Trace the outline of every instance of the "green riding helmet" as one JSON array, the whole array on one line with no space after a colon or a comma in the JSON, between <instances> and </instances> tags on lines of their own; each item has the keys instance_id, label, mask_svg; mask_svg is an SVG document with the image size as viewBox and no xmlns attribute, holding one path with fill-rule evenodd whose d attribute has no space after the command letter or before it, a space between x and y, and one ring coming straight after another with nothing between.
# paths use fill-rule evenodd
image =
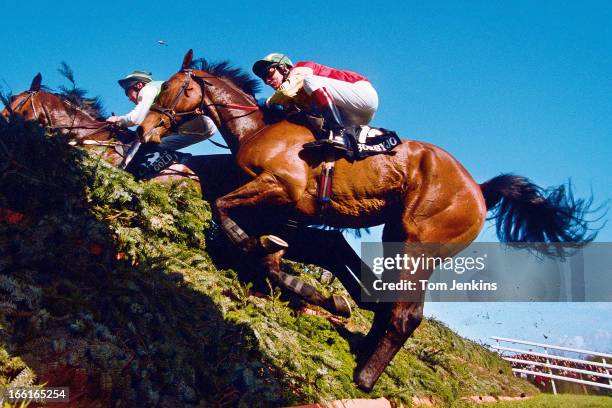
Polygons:
<instances>
[{"instance_id":1,"label":"green riding helmet","mask_svg":"<svg viewBox=\"0 0 612 408\"><path fill-rule=\"evenodd\" d=\"M253 73L262 79L265 80L268 70L272 66L276 66L282 64L289 66L289 67L294 66L292 62L285 54L277 53L271 53L259 60L254 63L252 69Z\"/></svg>"}]
</instances>

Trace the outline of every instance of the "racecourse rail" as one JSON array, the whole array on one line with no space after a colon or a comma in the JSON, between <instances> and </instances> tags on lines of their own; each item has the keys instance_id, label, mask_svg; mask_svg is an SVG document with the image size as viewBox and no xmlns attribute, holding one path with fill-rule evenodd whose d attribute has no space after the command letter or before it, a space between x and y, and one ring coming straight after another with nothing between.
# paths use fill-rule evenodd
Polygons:
<instances>
[{"instance_id":1,"label":"racecourse rail","mask_svg":"<svg viewBox=\"0 0 612 408\"><path fill-rule=\"evenodd\" d=\"M608 364L606 360L612 361L612 354L598 352L582 349L578 349L522 340L491 336L498 344L490 346L496 350L544 358L547 362L541 362L523 359L516 356L501 356L506 360L513 363L517 363L527 365L529 369L519 368L512 368L513 373L525 374L544 377L551 379L552 388L555 395L557 394L556 386L554 380L560 380L608 389L612 389L612 373L611 375L612 364ZM555 350L597 357L601 358L603 362L598 362L574 358L565 357L549 354L548 350ZM603 378L608 380L608 384L580 379L562 375L558 373L553 375L553 370L563 371L567 373L576 373L598 378ZM588 366L600 367L604 369L605 373L590 370L564 366L552 363L551 360L555 362L559 361L580 364ZM527 345L542 348L544 352L535 352L530 350L501 346L500 343L506 343ZM542 367L542 371L537 371L535 367ZM547 372L543 370L547 368Z\"/></svg>"}]
</instances>

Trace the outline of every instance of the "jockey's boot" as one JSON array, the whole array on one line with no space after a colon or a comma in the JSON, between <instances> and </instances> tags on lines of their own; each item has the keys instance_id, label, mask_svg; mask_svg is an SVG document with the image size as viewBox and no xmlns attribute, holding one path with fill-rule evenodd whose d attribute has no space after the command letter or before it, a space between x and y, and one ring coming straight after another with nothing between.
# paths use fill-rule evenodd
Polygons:
<instances>
[{"instance_id":1,"label":"jockey's boot","mask_svg":"<svg viewBox=\"0 0 612 408\"><path fill-rule=\"evenodd\" d=\"M303 145L303 149L310 149L314 148L326 150L329 149L345 155L351 157L353 153L347 136L341 116L339 111L325 87L322 87L312 92L313 98L317 107L322 114L325 121L325 127L329 129L332 133L332 137L318 140Z\"/></svg>"}]
</instances>

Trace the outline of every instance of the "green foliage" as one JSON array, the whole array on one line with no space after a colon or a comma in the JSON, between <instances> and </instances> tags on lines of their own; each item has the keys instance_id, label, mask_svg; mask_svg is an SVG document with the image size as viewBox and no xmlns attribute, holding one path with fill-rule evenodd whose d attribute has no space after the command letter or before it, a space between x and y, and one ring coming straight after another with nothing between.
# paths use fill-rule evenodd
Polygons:
<instances>
[{"instance_id":1,"label":"green foliage","mask_svg":"<svg viewBox=\"0 0 612 408\"><path fill-rule=\"evenodd\" d=\"M74 77L74 73L70 66L64 61L61 61L59 69L58 67L58 72L69 81L72 85L75 88L76 84Z\"/></svg>"},{"instance_id":2,"label":"green foliage","mask_svg":"<svg viewBox=\"0 0 612 408\"><path fill-rule=\"evenodd\" d=\"M385 396L399 404L410 405L413 396L428 397L447 405L466 395L535 393L534 387L512 377L506 363L477 344L460 338L438 321L425 321L386 371L371 394L365 394L352 383L357 348L369 326L371 313L357 310L350 320L331 319L325 313L305 314L290 308L278 289L268 283L268 294L254 293L252 283L239 280L232 270L218 270L206 253L205 235L213 230L210 207L192 186L136 182L127 174L67 145L64 139L15 118L6 126L0 125L0 207L25 213L25 221L13 224L0 222L0 386L15 381L26 368L51 386L62 377L75 389L85 386L76 380L85 376L87 393L102 406L152 406L173 407L186 405L264 407L333 400L343 398ZM338 282L322 283L320 268L287 262L284 268L327 294L343 291ZM82 373L61 377L57 372Z\"/></svg>"},{"instance_id":3,"label":"green foliage","mask_svg":"<svg viewBox=\"0 0 612 408\"><path fill-rule=\"evenodd\" d=\"M59 85L60 95L78 107L84 110L92 116L99 119L103 119L107 116L104 110L103 104L100 97L87 98L87 92L85 89L78 87L75 79L73 70L66 62L62 61L57 71L70 82L70 87Z\"/></svg>"}]
</instances>

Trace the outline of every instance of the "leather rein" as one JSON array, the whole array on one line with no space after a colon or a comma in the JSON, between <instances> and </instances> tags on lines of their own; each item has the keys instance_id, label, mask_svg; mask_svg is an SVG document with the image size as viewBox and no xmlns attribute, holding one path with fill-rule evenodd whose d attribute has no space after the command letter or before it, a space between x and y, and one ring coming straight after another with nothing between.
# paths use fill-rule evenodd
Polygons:
<instances>
[{"instance_id":1,"label":"leather rein","mask_svg":"<svg viewBox=\"0 0 612 408\"><path fill-rule=\"evenodd\" d=\"M120 142L106 141L99 141L86 138L106 129L112 130L113 126L105 123L101 126L65 125L53 125L53 122L49 113L42 103L39 103L39 110L43 112L47 124L45 128L54 130L67 129L92 129L94 131L81 138L69 142L70 145L93 145L114 147L121 146L125 146L125 144ZM39 122L40 115L36 108L34 101L34 97L38 94L38 90L27 91L27 96L21 100L17 106L11 111L15 112L23 108L29 100L31 103L35 121Z\"/></svg>"},{"instance_id":2,"label":"leather rein","mask_svg":"<svg viewBox=\"0 0 612 408\"><path fill-rule=\"evenodd\" d=\"M178 124L177 117L186 116L198 116L205 115L205 108L212 106L219 106L227 108L248 111L255 111L260 109L256 106L248 106L228 103L224 104L207 103L205 95L206 86L215 86L206 80L206 78L217 78L214 76L204 77L193 74L192 69L185 69L181 71L186 73L186 77L177 95L175 95L169 108L165 108L156 103L151 106L150 111L159 113L167 117L170 123L169 129L173 129ZM193 110L184 112L176 112L175 109L180 99L186 92L192 80L197 83L200 88L202 96L199 107ZM208 139L210 142L219 147L228 148L227 146ZM150 130L161 126L165 127L163 120L161 118L159 124Z\"/></svg>"}]
</instances>

